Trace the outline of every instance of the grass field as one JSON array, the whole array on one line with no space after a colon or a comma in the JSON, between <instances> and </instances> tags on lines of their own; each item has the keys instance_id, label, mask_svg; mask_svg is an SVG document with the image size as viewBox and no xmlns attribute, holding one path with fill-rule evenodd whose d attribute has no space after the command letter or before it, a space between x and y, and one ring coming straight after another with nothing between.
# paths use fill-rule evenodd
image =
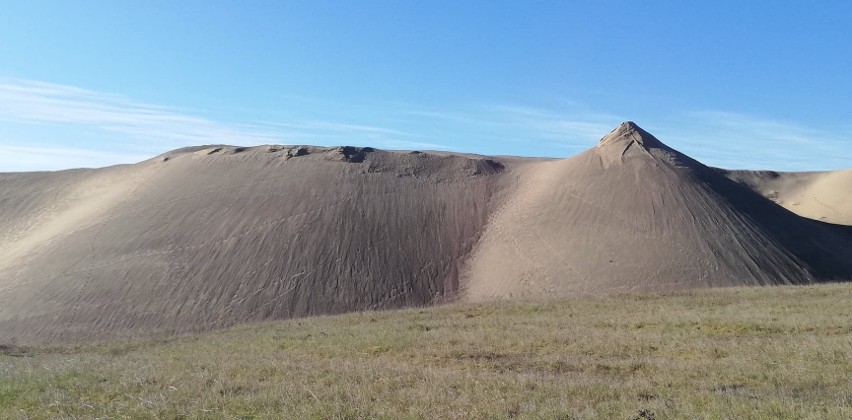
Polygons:
<instances>
[{"instance_id":1,"label":"grass field","mask_svg":"<svg viewBox=\"0 0 852 420\"><path fill-rule=\"evenodd\" d=\"M0 418L280 418L604 418L608 419L719 418L813 419L852 418L852 283L806 287L739 288L661 295L626 296L550 301L450 305L441 307L311 318L239 327L224 331L161 340L101 344L72 349L31 349L5 345L0 350Z\"/></svg>"}]
</instances>

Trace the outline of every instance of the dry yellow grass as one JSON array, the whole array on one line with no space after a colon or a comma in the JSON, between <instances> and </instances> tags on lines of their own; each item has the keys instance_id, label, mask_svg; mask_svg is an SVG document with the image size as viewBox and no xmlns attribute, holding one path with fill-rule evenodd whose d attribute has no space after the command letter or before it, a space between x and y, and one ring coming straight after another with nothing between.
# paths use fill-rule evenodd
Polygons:
<instances>
[{"instance_id":1,"label":"dry yellow grass","mask_svg":"<svg viewBox=\"0 0 852 420\"><path fill-rule=\"evenodd\" d=\"M153 341L102 344L72 349L30 349L5 346L0 357L0 418L182 418L514 418L808 418L852 418L852 283L807 287L736 288L661 295L642 295L550 301L451 305L443 307L311 318L241 327L218 332Z\"/></svg>"}]
</instances>

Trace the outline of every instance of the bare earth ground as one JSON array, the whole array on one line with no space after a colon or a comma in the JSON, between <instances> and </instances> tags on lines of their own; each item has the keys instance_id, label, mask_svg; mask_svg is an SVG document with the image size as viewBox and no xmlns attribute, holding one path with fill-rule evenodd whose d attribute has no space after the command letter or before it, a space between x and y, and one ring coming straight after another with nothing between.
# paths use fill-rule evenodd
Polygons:
<instances>
[{"instance_id":1,"label":"bare earth ground","mask_svg":"<svg viewBox=\"0 0 852 420\"><path fill-rule=\"evenodd\" d=\"M494 157L432 152L392 152L356 147L266 146L251 147L209 146L180 149L138 164L99 169L0 175L0 344L48 344L159 337L228 327L237 324L323 314L523 297L598 295L636 291L657 292L724 286L803 284L852 280L852 226L840 225L851 217L849 172L772 175L758 172L727 172L708 167L670 148L633 123L624 123L586 152L564 160Z\"/></svg>"},{"instance_id":2,"label":"bare earth ground","mask_svg":"<svg viewBox=\"0 0 852 420\"><path fill-rule=\"evenodd\" d=\"M827 285L716 289L656 295L641 294L562 300L532 300L454 304L425 309L361 313L260 324L157 341L118 342L75 348L35 349L7 347L0 351L0 418L353 418L408 418L771 419L849 419L852 412L852 283Z\"/></svg>"}]
</instances>

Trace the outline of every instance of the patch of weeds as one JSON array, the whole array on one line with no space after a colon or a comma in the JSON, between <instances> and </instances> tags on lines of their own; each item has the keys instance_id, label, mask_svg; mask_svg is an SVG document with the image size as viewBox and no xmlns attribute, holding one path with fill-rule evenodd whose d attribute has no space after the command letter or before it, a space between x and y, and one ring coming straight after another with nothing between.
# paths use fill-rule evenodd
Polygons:
<instances>
[{"instance_id":1,"label":"patch of weeds","mask_svg":"<svg viewBox=\"0 0 852 420\"><path fill-rule=\"evenodd\" d=\"M17 399L17 397L23 393L22 389L16 388L12 388L5 386L0 386L0 407L11 406L13 402Z\"/></svg>"},{"instance_id":2,"label":"patch of weeds","mask_svg":"<svg viewBox=\"0 0 852 420\"><path fill-rule=\"evenodd\" d=\"M453 351L448 354L449 358L464 360L483 361L492 362L500 360L504 360L510 357L509 355L488 351Z\"/></svg>"},{"instance_id":3,"label":"patch of weeds","mask_svg":"<svg viewBox=\"0 0 852 420\"><path fill-rule=\"evenodd\" d=\"M584 369L576 365L570 364L562 360L551 361L547 367L546 371L556 374L565 374L575 372L580 372Z\"/></svg>"},{"instance_id":4,"label":"patch of weeds","mask_svg":"<svg viewBox=\"0 0 852 420\"><path fill-rule=\"evenodd\" d=\"M782 328L766 325L738 322L701 322L699 323L690 323L693 330L700 332L704 335L713 336L720 336L724 337L731 336L755 336L776 335L789 333Z\"/></svg>"},{"instance_id":5,"label":"patch of weeds","mask_svg":"<svg viewBox=\"0 0 852 420\"><path fill-rule=\"evenodd\" d=\"M640 392L638 395L638 399L642 401L648 402L656 399L660 397L659 396L653 393L647 392Z\"/></svg>"},{"instance_id":6,"label":"patch of weeds","mask_svg":"<svg viewBox=\"0 0 852 420\"><path fill-rule=\"evenodd\" d=\"M31 357L33 354L29 349L12 344L0 344L0 355L4 356L17 357Z\"/></svg>"},{"instance_id":7,"label":"patch of weeds","mask_svg":"<svg viewBox=\"0 0 852 420\"><path fill-rule=\"evenodd\" d=\"M611 374L620 376L641 373L646 373L650 370L650 366L644 362L631 362L627 364L616 364L598 363L594 365L594 371L605 374Z\"/></svg>"},{"instance_id":8,"label":"patch of weeds","mask_svg":"<svg viewBox=\"0 0 852 420\"><path fill-rule=\"evenodd\" d=\"M418 323L417 324L411 325L409 328L410 330L426 332L431 331L437 327Z\"/></svg>"},{"instance_id":9,"label":"patch of weeds","mask_svg":"<svg viewBox=\"0 0 852 420\"><path fill-rule=\"evenodd\" d=\"M744 394L747 390L747 386L744 384L737 383L735 384L723 384L716 387L715 391L719 393L732 394Z\"/></svg>"},{"instance_id":10,"label":"patch of weeds","mask_svg":"<svg viewBox=\"0 0 852 420\"><path fill-rule=\"evenodd\" d=\"M717 347L713 347L712 352L709 356L714 360L718 360L726 358L729 356L729 352L726 351Z\"/></svg>"},{"instance_id":11,"label":"patch of weeds","mask_svg":"<svg viewBox=\"0 0 852 420\"><path fill-rule=\"evenodd\" d=\"M652 411L648 409L642 409L637 413L638 414L631 419L634 420L652 420L656 419L656 414Z\"/></svg>"},{"instance_id":12,"label":"patch of weeds","mask_svg":"<svg viewBox=\"0 0 852 420\"><path fill-rule=\"evenodd\" d=\"M366 351L368 354L375 355L386 353L387 353L392 349L388 346L384 345L374 345L367 348L366 347Z\"/></svg>"}]
</instances>

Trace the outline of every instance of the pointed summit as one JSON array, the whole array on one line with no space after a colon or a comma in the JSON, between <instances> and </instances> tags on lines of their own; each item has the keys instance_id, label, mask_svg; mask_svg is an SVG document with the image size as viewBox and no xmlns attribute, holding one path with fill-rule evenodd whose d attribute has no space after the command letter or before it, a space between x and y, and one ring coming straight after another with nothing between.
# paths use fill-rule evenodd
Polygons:
<instances>
[{"instance_id":1,"label":"pointed summit","mask_svg":"<svg viewBox=\"0 0 852 420\"><path fill-rule=\"evenodd\" d=\"M844 230L802 219L720 173L663 144L632 122L625 122L603 138L598 146L570 158L548 162L521 175L520 187L511 201L490 219L489 226L478 243L489 245L479 247L469 263L468 296L485 299L504 296L575 296L600 290L636 291L669 290L715 286L807 283L835 278L850 278L852 237Z\"/></svg>"},{"instance_id":2,"label":"pointed summit","mask_svg":"<svg viewBox=\"0 0 852 420\"><path fill-rule=\"evenodd\" d=\"M688 156L668 146L633 122L629 121L623 123L601 139L597 147L593 148L593 153L597 154L605 167L624 164L627 160L649 163L656 165L661 163L665 165L696 170L705 166Z\"/></svg>"},{"instance_id":3,"label":"pointed summit","mask_svg":"<svg viewBox=\"0 0 852 420\"><path fill-rule=\"evenodd\" d=\"M662 148L666 146L652 135L640 127L632 121L625 121L607 135L600 140L599 148L605 146L612 144L621 144L627 147L635 143L646 148Z\"/></svg>"}]
</instances>

